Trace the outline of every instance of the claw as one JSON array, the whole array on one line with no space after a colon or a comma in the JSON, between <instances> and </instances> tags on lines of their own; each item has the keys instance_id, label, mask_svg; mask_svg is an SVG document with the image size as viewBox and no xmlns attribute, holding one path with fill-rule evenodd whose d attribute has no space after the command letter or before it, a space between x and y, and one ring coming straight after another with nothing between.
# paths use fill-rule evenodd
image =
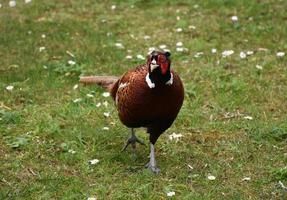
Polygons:
<instances>
[{"instance_id":1,"label":"claw","mask_svg":"<svg viewBox=\"0 0 287 200\"><path fill-rule=\"evenodd\" d=\"M146 164L146 168L147 168L153 172L153 173L158 174L159 174L160 170L160 169L155 166L152 166L150 163L150 162Z\"/></svg>"}]
</instances>

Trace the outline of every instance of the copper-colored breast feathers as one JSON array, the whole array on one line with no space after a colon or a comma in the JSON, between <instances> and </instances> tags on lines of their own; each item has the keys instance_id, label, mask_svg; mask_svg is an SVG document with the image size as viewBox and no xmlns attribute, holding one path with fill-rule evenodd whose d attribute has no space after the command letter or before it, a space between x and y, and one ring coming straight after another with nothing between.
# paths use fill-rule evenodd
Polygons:
<instances>
[{"instance_id":1,"label":"copper-colored breast feathers","mask_svg":"<svg viewBox=\"0 0 287 200\"><path fill-rule=\"evenodd\" d=\"M182 83L180 79L176 73L172 72L174 81L172 85L159 85L154 88L149 88L145 80L145 78L148 72L146 65L143 65L129 71L120 78L114 85L111 90L111 93L116 103L120 119L122 123L129 127L151 127L164 122L166 127L161 127L162 131L168 128L172 123L176 117L181 107L183 100L183 88Z\"/></svg>"}]
</instances>

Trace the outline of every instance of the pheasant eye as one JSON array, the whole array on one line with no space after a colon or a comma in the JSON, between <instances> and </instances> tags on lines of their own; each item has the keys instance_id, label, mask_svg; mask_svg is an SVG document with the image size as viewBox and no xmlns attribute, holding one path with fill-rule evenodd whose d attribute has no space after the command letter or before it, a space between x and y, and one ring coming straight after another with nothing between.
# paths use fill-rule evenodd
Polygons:
<instances>
[{"instance_id":1,"label":"pheasant eye","mask_svg":"<svg viewBox=\"0 0 287 200\"><path fill-rule=\"evenodd\" d=\"M158 61L161 63L165 62L166 61L166 57L162 55L159 55L158 57Z\"/></svg>"}]
</instances>

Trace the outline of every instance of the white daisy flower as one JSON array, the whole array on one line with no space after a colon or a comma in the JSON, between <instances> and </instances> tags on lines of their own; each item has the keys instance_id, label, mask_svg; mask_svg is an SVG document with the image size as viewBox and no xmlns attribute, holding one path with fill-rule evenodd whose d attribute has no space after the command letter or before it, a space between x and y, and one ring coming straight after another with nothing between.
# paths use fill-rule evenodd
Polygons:
<instances>
[{"instance_id":1,"label":"white daisy flower","mask_svg":"<svg viewBox=\"0 0 287 200\"><path fill-rule=\"evenodd\" d=\"M15 87L11 85L7 85L9 86L6 86L6 90L8 91L12 91L14 88Z\"/></svg>"},{"instance_id":2,"label":"white daisy flower","mask_svg":"<svg viewBox=\"0 0 287 200\"><path fill-rule=\"evenodd\" d=\"M212 175L208 175L207 179L210 180L215 180L216 178L216 177Z\"/></svg>"},{"instance_id":3,"label":"white daisy flower","mask_svg":"<svg viewBox=\"0 0 287 200\"><path fill-rule=\"evenodd\" d=\"M103 127L102 130L109 130L109 127Z\"/></svg>"},{"instance_id":4,"label":"white daisy flower","mask_svg":"<svg viewBox=\"0 0 287 200\"><path fill-rule=\"evenodd\" d=\"M176 134L175 132L170 135L169 136L170 141L171 140L176 140L177 141L184 135L180 134Z\"/></svg>"},{"instance_id":5,"label":"white daisy flower","mask_svg":"<svg viewBox=\"0 0 287 200\"><path fill-rule=\"evenodd\" d=\"M244 181L250 181L252 179L249 177L245 177L241 180Z\"/></svg>"},{"instance_id":6,"label":"white daisy flower","mask_svg":"<svg viewBox=\"0 0 287 200\"><path fill-rule=\"evenodd\" d=\"M141 60L145 60L145 57L143 55L139 54L135 57L137 57L137 59Z\"/></svg>"},{"instance_id":7,"label":"white daisy flower","mask_svg":"<svg viewBox=\"0 0 287 200\"><path fill-rule=\"evenodd\" d=\"M177 27L176 32L182 32L184 30L182 28L178 28Z\"/></svg>"},{"instance_id":8,"label":"white daisy flower","mask_svg":"<svg viewBox=\"0 0 287 200\"><path fill-rule=\"evenodd\" d=\"M103 92L102 95L104 97L109 97L110 95L110 93L108 92Z\"/></svg>"},{"instance_id":9,"label":"white daisy flower","mask_svg":"<svg viewBox=\"0 0 287 200\"><path fill-rule=\"evenodd\" d=\"M245 52L240 52L240 55L239 55L241 59L245 59L247 56Z\"/></svg>"},{"instance_id":10,"label":"white daisy flower","mask_svg":"<svg viewBox=\"0 0 287 200\"><path fill-rule=\"evenodd\" d=\"M195 30L196 28L196 26L191 25L187 27L190 29L191 29Z\"/></svg>"},{"instance_id":11,"label":"white daisy flower","mask_svg":"<svg viewBox=\"0 0 287 200\"><path fill-rule=\"evenodd\" d=\"M171 197L175 195L175 192L173 191L168 192L166 193L168 197Z\"/></svg>"},{"instance_id":12,"label":"white daisy flower","mask_svg":"<svg viewBox=\"0 0 287 200\"><path fill-rule=\"evenodd\" d=\"M237 22L238 21L238 17L236 16L232 16L231 19L233 22Z\"/></svg>"},{"instance_id":13,"label":"white daisy flower","mask_svg":"<svg viewBox=\"0 0 287 200\"><path fill-rule=\"evenodd\" d=\"M120 49L124 49L124 47L122 43L115 43L115 46Z\"/></svg>"},{"instance_id":14,"label":"white daisy flower","mask_svg":"<svg viewBox=\"0 0 287 200\"><path fill-rule=\"evenodd\" d=\"M72 101L75 103L78 103L82 101L82 99L80 98L78 98Z\"/></svg>"},{"instance_id":15,"label":"white daisy flower","mask_svg":"<svg viewBox=\"0 0 287 200\"><path fill-rule=\"evenodd\" d=\"M226 50L222 52L222 57L227 57L233 54L235 52L232 50Z\"/></svg>"},{"instance_id":16,"label":"white daisy flower","mask_svg":"<svg viewBox=\"0 0 287 200\"><path fill-rule=\"evenodd\" d=\"M253 117L246 115L248 116L244 116L243 118L249 120L253 120Z\"/></svg>"},{"instance_id":17,"label":"white daisy flower","mask_svg":"<svg viewBox=\"0 0 287 200\"><path fill-rule=\"evenodd\" d=\"M95 197L88 197L88 199L86 200L97 200L97 198Z\"/></svg>"},{"instance_id":18,"label":"white daisy flower","mask_svg":"<svg viewBox=\"0 0 287 200\"><path fill-rule=\"evenodd\" d=\"M131 59L134 58L130 55L127 55L126 58L127 59Z\"/></svg>"},{"instance_id":19,"label":"white daisy flower","mask_svg":"<svg viewBox=\"0 0 287 200\"><path fill-rule=\"evenodd\" d=\"M179 47L183 46L183 43L182 42L178 42L177 41L176 46Z\"/></svg>"},{"instance_id":20,"label":"white daisy flower","mask_svg":"<svg viewBox=\"0 0 287 200\"><path fill-rule=\"evenodd\" d=\"M68 63L70 65L75 65L77 63L75 61L71 60L69 60Z\"/></svg>"},{"instance_id":21,"label":"white daisy flower","mask_svg":"<svg viewBox=\"0 0 287 200\"><path fill-rule=\"evenodd\" d=\"M15 0L11 0L10 2L9 0L9 6L11 7L15 7L16 5L16 1Z\"/></svg>"},{"instance_id":22,"label":"white daisy flower","mask_svg":"<svg viewBox=\"0 0 287 200\"><path fill-rule=\"evenodd\" d=\"M101 105L100 101L99 103L96 104L96 107L100 107Z\"/></svg>"},{"instance_id":23,"label":"white daisy flower","mask_svg":"<svg viewBox=\"0 0 287 200\"><path fill-rule=\"evenodd\" d=\"M277 52L276 55L277 57L281 57L285 56L285 52Z\"/></svg>"},{"instance_id":24,"label":"white daisy flower","mask_svg":"<svg viewBox=\"0 0 287 200\"><path fill-rule=\"evenodd\" d=\"M196 58L197 58L204 54L203 52L198 52L193 56Z\"/></svg>"},{"instance_id":25,"label":"white daisy flower","mask_svg":"<svg viewBox=\"0 0 287 200\"><path fill-rule=\"evenodd\" d=\"M110 113L109 112L105 112L102 114L106 117L110 117Z\"/></svg>"},{"instance_id":26,"label":"white daisy flower","mask_svg":"<svg viewBox=\"0 0 287 200\"><path fill-rule=\"evenodd\" d=\"M211 51L211 53L215 54L216 52L217 54L217 49L216 48L212 48Z\"/></svg>"},{"instance_id":27,"label":"white daisy flower","mask_svg":"<svg viewBox=\"0 0 287 200\"><path fill-rule=\"evenodd\" d=\"M90 163L88 164L94 165L100 162L99 161L98 159L94 159L87 161Z\"/></svg>"},{"instance_id":28,"label":"white daisy flower","mask_svg":"<svg viewBox=\"0 0 287 200\"><path fill-rule=\"evenodd\" d=\"M151 37L149 35L145 35L144 38L146 40L150 39Z\"/></svg>"},{"instance_id":29,"label":"white daisy flower","mask_svg":"<svg viewBox=\"0 0 287 200\"><path fill-rule=\"evenodd\" d=\"M263 68L262 66L257 64L255 67L260 70L264 69Z\"/></svg>"},{"instance_id":30,"label":"white daisy flower","mask_svg":"<svg viewBox=\"0 0 287 200\"><path fill-rule=\"evenodd\" d=\"M43 45L42 47L39 47L39 52L41 52L45 50L46 49Z\"/></svg>"},{"instance_id":31,"label":"white daisy flower","mask_svg":"<svg viewBox=\"0 0 287 200\"><path fill-rule=\"evenodd\" d=\"M78 89L79 85L77 84L76 83L73 87L73 91L74 90Z\"/></svg>"}]
</instances>

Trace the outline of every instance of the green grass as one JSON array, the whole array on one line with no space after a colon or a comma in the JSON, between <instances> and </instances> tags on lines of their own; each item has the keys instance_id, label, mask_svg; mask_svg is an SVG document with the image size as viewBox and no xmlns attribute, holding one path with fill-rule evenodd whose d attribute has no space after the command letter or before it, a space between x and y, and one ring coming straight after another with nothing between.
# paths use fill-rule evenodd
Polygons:
<instances>
[{"instance_id":1,"label":"green grass","mask_svg":"<svg viewBox=\"0 0 287 200\"><path fill-rule=\"evenodd\" d=\"M275 55L279 51L287 52L286 1L269 0L257 1L253 0L229 1L223 0L199 2L193 1L104 1L51 1L32 1L29 5L17 0L17 6L12 8L8 6L8 1L1 1L0 18L0 199L86 199L91 196L100 199L284 199L287 194L278 184L279 180L287 186L287 116L287 56L279 58ZM172 66L182 77L185 87L185 102L175 123L161 136L156 145L156 154L161 173L156 176L143 167L148 160L149 148L140 146L137 151L137 159L132 159L130 151L120 152L130 131L120 123L112 99L103 97L104 90L96 86L73 88L78 82L79 75L120 75L129 69L144 62L137 59L136 54L146 55L149 47L156 47L165 43L172 54ZM168 136L174 132L184 135L178 142L169 140ZM188 52L176 52L176 42L182 42L184 47L188 48ZM249 50L255 53L245 59L240 59L239 52ZM224 58L220 55L225 50L234 50L234 55ZM148 143L148 136L140 129L137 134ZM88 164L90 159L100 159L99 163L95 165ZM120 50L114 46L116 42L122 43L125 48ZM239 17L237 24L230 21L233 14ZM97 103L106 101L108 106L95 107ZM217 178L213 182L207 179L207 175L213 175ZM175 197L166 197L169 191L175 191ZM205 52L198 59L193 56L198 52ZM77 64L72 66L66 63L73 59ZM111 112L111 117L105 118L103 112ZM12 91L5 90L8 85L15 86ZM133 55L133 60L126 59L126 55ZM212 48L218 49L216 54L211 53ZM83 100L75 104L73 101L79 98ZM246 177L251 177L250 181L241 181ZM176 32L176 28L182 28L183 32ZM88 98L86 94L93 94L94 98ZM149 35L151 39L145 40L144 35ZM113 4L117 6L115 10L110 9ZM39 52L39 47L46 47L43 51ZM257 69L255 65L261 65L263 69ZM244 119L251 115L252 120ZM191 24L197 28L188 28ZM69 55L67 51L71 52L74 56ZM266 51L259 50L266 47ZM109 130L102 129L109 126Z\"/></svg>"}]
</instances>

